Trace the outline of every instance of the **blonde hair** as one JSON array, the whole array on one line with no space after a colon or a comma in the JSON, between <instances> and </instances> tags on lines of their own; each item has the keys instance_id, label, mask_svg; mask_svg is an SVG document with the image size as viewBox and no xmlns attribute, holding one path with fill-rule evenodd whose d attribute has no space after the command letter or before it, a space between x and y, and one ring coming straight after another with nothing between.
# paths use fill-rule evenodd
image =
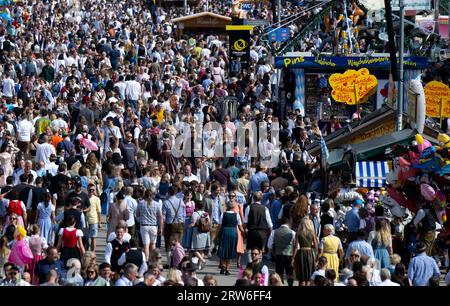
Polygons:
<instances>
[{"instance_id":1,"label":"blonde hair","mask_svg":"<svg viewBox=\"0 0 450 306\"><path fill-rule=\"evenodd\" d=\"M391 245L392 241L391 231L390 226L387 221L381 220L380 220L376 222L376 231L378 235L377 244L378 246L383 245L387 247L387 246Z\"/></svg>"},{"instance_id":2,"label":"blonde hair","mask_svg":"<svg viewBox=\"0 0 450 306\"><path fill-rule=\"evenodd\" d=\"M172 268L168 270L167 277L166 279L174 282L178 284L181 283L181 278L179 274L177 269L173 268Z\"/></svg>"},{"instance_id":3,"label":"blonde hair","mask_svg":"<svg viewBox=\"0 0 450 306\"><path fill-rule=\"evenodd\" d=\"M249 280L252 279L253 275L253 270L250 268L248 268L244 270L243 273L242 278L245 278Z\"/></svg>"},{"instance_id":4,"label":"blonde hair","mask_svg":"<svg viewBox=\"0 0 450 306\"><path fill-rule=\"evenodd\" d=\"M390 261L392 265L395 265L401 262L401 256L400 256L397 254L392 254L390 257Z\"/></svg>"}]
</instances>

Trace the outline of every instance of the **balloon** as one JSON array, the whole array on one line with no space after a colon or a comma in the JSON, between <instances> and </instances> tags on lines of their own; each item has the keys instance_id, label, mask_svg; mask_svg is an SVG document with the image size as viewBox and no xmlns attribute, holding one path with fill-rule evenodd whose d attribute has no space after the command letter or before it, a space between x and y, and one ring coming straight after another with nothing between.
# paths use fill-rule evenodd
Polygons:
<instances>
[{"instance_id":1,"label":"balloon","mask_svg":"<svg viewBox=\"0 0 450 306\"><path fill-rule=\"evenodd\" d=\"M420 184L421 194L425 200L431 202L432 200L433 202L436 197L436 193L434 189L430 185L426 184Z\"/></svg>"},{"instance_id":2,"label":"balloon","mask_svg":"<svg viewBox=\"0 0 450 306\"><path fill-rule=\"evenodd\" d=\"M10 15L10 14L4 11L5 12L0 12L0 19L3 19L9 21L14 21L14 20Z\"/></svg>"},{"instance_id":3,"label":"balloon","mask_svg":"<svg viewBox=\"0 0 450 306\"><path fill-rule=\"evenodd\" d=\"M405 207L406 205L406 197L401 192L394 188L390 186L387 187L387 192L389 196L395 200L400 206Z\"/></svg>"},{"instance_id":4,"label":"balloon","mask_svg":"<svg viewBox=\"0 0 450 306\"><path fill-rule=\"evenodd\" d=\"M389 196L381 196L380 199L383 204L389 208L393 216L399 217L401 218L405 215L406 209L405 207L401 207L399 203L396 200Z\"/></svg>"},{"instance_id":5,"label":"balloon","mask_svg":"<svg viewBox=\"0 0 450 306\"><path fill-rule=\"evenodd\" d=\"M80 140L80 144L89 150L93 151L97 151L99 149L97 144L93 141L89 139L85 138L81 138Z\"/></svg>"}]
</instances>

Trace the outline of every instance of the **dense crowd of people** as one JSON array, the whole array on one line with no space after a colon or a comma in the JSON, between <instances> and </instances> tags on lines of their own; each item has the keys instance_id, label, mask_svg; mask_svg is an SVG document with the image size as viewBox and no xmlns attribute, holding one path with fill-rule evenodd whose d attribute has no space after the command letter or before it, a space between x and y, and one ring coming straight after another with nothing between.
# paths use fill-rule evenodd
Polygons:
<instances>
[{"instance_id":1,"label":"dense crowd of people","mask_svg":"<svg viewBox=\"0 0 450 306\"><path fill-rule=\"evenodd\" d=\"M324 195L319 160L307 151L308 146L342 127L335 117L321 130L316 119L304 117L290 108L282 119L273 90L276 78L267 47L257 35L253 35L249 70L237 65L230 67L227 39L211 34L184 35L180 40L175 38L173 18L185 14L182 7L161 8L156 0L155 1L2 1L5 11L0 28L1 121L0 128L0 211L2 235L0 241L0 277L2 286L161 286L221 286L214 274L198 276L208 260L219 260L217 273L236 279L236 286L310 285L319 286L418 286L439 284L440 270L428 240L419 235L413 251L399 253L403 246L403 220L385 218L383 209L346 185ZM235 144L236 130L248 127L251 121L268 127L280 123L279 148L274 148L271 137L258 143L258 157ZM200 140L194 143L191 154L199 147L201 153L175 157L174 149L185 124L201 123ZM420 232L427 233L434 224L431 212L423 211L413 222ZM209 10L224 15L232 15L231 1L209 1ZM280 152L277 167L261 166L261 152ZM103 258L97 258L99 233L105 225L107 234ZM251 12L254 18L272 18L270 7L263 5ZM218 157L212 147L223 144L228 156ZM287 10L303 10L305 3L294 2L287 4ZM206 3L189 7L190 14L204 10ZM316 39L311 46L327 45ZM238 275L232 274L234 266L239 270ZM448 273L444 282L450 284Z\"/></svg>"}]
</instances>

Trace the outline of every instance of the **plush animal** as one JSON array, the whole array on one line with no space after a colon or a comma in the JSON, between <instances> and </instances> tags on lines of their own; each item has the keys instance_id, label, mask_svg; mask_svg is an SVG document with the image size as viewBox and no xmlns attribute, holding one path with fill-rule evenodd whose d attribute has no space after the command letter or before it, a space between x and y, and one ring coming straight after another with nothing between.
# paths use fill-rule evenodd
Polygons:
<instances>
[{"instance_id":1,"label":"plush animal","mask_svg":"<svg viewBox=\"0 0 450 306\"><path fill-rule=\"evenodd\" d=\"M424 139L422 135L420 134L416 134L415 137L415 139L417 143L417 146L420 154L421 152L427 148L428 148L432 146L430 142L428 140Z\"/></svg>"},{"instance_id":2,"label":"plush animal","mask_svg":"<svg viewBox=\"0 0 450 306\"><path fill-rule=\"evenodd\" d=\"M398 179L402 182L406 181L406 180L410 179L414 180L416 176L417 172L417 170L411 167L411 163L404 158L403 157L399 157L398 160L398 164L400 168L399 174L398 175Z\"/></svg>"},{"instance_id":3,"label":"plush animal","mask_svg":"<svg viewBox=\"0 0 450 306\"><path fill-rule=\"evenodd\" d=\"M445 148L450 148L450 136L446 134L442 133L439 133L437 139L439 141L439 145Z\"/></svg>"}]
</instances>

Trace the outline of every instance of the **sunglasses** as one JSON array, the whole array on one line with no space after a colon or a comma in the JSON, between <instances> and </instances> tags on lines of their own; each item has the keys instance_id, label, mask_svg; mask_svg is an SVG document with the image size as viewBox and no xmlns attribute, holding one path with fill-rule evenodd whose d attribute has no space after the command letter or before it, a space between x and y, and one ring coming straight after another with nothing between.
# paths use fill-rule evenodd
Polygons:
<instances>
[{"instance_id":1,"label":"sunglasses","mask_svg":"<svg viewBox=\"0 0 450 306\"><path fill-rule=\"evenodd\" d=\"M229 196L232 197L232 198L237 196L233 194Z\"/></svg>"},{"instance_id":2,"label":"sunglasses","mask_svg":"<svg viewBox=\"0 0 450 306\"><path fill-rule=\"evenodd\" d=\"M354 257L359 258L361 256L357 254L351 254L351 257Z\"/></svg>"},{"instance_id":3,"label":"sunglasses","mask_svg":"<svg viewBox=\"0 0 450 306\"><path fill-rule=\"evenodd\" d=\"M16 275L19 273L17 271L13 271L9 273L12 275Z\"/></svg>"},{"instance_id":4,"label":"sunglasses","mask_svg":"<svg viewBox=\"0 0 450 306\"><path fill-rule=\"evenodd\" d=\"M87 271L88 274L94 274L96 272L94 271Z\"/></svg>"},{"instance_id":5,"label":"sunglasses","mask_svg":"<svg viewBox=\"0 0 450 306\"><path fill-rule=\"evenodd\" d=\"M17 220L17 218L10 218L10 220Z\"/></svg>"}]
</instances>

